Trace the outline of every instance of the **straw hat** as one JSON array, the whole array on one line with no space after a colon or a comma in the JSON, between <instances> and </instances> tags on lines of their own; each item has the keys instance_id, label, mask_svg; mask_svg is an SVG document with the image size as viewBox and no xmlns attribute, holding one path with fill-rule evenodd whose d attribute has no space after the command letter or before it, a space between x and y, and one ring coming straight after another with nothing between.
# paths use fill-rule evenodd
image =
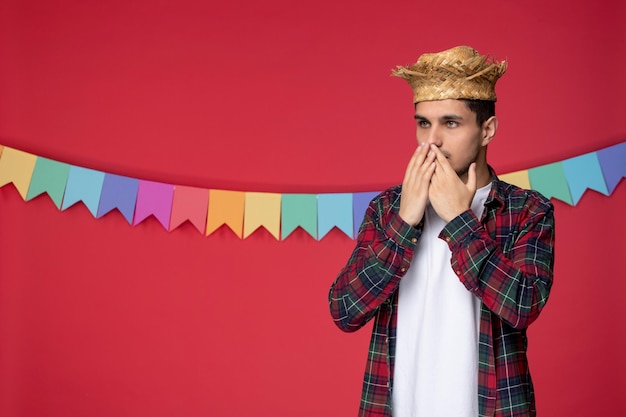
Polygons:
<instances>
[{"instance_id":1,"label":"straw hat","mask_svg":"<svg viewBox=\"0 0 626 417\"><path fill-rule=\"evenodd\" d=\"M429 53L421 55L415 64L406 66L399 66L392 71L392 75L405 79L414 91L414 102L450 99L473 99L491 101L496 101L495 86L496 82L506 71L507 61L498 62L488 56L482 56L473 48L466 46L459 46L437 53Z\"/></svg>"}]
</instances>

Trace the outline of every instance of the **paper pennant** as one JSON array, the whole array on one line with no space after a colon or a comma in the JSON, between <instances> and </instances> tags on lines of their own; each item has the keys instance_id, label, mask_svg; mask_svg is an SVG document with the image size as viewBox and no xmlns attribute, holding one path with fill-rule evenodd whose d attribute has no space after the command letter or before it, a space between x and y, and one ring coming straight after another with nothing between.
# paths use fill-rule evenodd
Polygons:
<instances>
[{"instance_id":1,"label":"paper pennant","mask_svg":"<svg viewBox=\"0 0 626 417\"><path fill-rule=\"evenodd\" d=\"M556 198L571 205L573 204L563 167L562 162L558 162L534 168L529 170L529 176L531 187L539 192L548 198Z\"/></svg>"},{"instance_id":2,"label":"paper pennant","mask_svg":"<svg viewBox=\"0 0 626 417\"><path fill-rule=\"evenodd\" d=\"M206 235L209 235L223 225L227 225L238 237L242 237L244 213L245 193L237 191L217 190L210 190Z\"/></svg>"},{"instance_id":3,"label":"paper pennant","mask_svg":"<svg viewBox=\"0 0 626 417\"><path fill-rule=\"evenodd\" d=\"M169 227L170 231L188 221L197 228L200 233L204 233L206 229L207 214L209 197L209 190L200 188L181 186L176 185L174 188L171 217Z\"/></svg>"},{"instance_id":4,"label":"paper pennant","mask_svg":"<svg viewBox=\"0 0 626 417\"><path fill-rule=\"evenodd\" d=\"M245 192L245 199L244 226L243 238L247 237L260 227L264 227L269 232L278 240L280 231L281 199L281 194L271 193Z\"/></svg>"},{"instance_id":5,"label":"paper pennant","mask_svg":"<svg viewBox=\"0 0 626 417\"><path fill-rule=\"evenodd\" d=\"M95 218L96 218L98 209L105 173L85 168L75 166L71 166L69 172L65 194L63 199L62 210L64 210L76 203L82 201Z\"/></svg>"},{"instance_id":6,"label":"paper pennant","mask_svg":"<svg viewBox=\"0 0 626 417\"><path fill-rule=\"evenodd\" d=\"M282 197L282 204L281 208L282 212L281 236L283 240L292 233L297 227L301 227L305 231L314 238L317 239L317 196L313 194L284 194Z\"/></svg>"},{"instance_id":7,"label":"paper pennant","mask_svg":"<svg viewBox=\"0 0 626 417\"><path fill-rule=\"evenodd\" d=\"M0 160L0 187L12 182L24 200L26 200L27 195L37 157L36 155L13 149L8 147L4 147Z\"/></svg>"},{"instance_id":8,"label":"paper pennant","mask_svg":"<svg viewBox=\"0 0 626 417\"><path fill-rule=\"evenodd\" d=\"M27 195L25 200L30 200L46 192L60 210L62 204L69 173L70 171L70 165L45 158L38 157L35 164Z\"/></svg>"},{"instance_id":9,"label":"paper pennant","mask_svg":"<svg viewBox=\"0 0 626 417\"><path fill-rule=\"evenodd\" d=\"M622 178L626 177L626 142L621 143L604 149L597 152L598 159L602 168L603 174L609 194L613 192Z\"/></svg>"},{"instance_id":10,"label":"paper pennant","mask_svg":"<svg viewBox=\"0 0 626 417\"><path fill-rule=\"evenodd\" d=\"M125 218L129 224L132 224L135 208L139 184L139 180L127 177L107 173L104 178L97 215L96 217L101 217L116 208Z\"/></svg>"},{"instance_id":11,"label":"paper pennant","mask_svg":"<svg viewBox=\"0 0 626 417\"><path fill-rule=\"evenodd\" d=\"M379 194L379 192L364 192L360 193L353 193L353 236L357 237L360 225L363 219L367 208L371 200Z\"/></svg>"},{"instance_id":12,"label":"paper pennant","mask_svg":"<svg viewBox=\"0 0 626 417\"><path fill-rule=\"evenodd\" d=\"M586 190L591 189L602 193L608 196L608 192L597 155L597 154L595 152L562 161L563 169L565 173L573 202L576 205Z\"/></svg>"},{"instance_id":13,"label":"paper pennant","mask_svg":"<svg viewBox=\"0 0 626 417\"><path fill-rule=\"evenodd\" d=\"M347 193L343 194L338 193L336 194L320 194L317 196L318 204L318 239L321 240L334 226L341 230L349 237L353 237L353 231L352 194Z\"/></svg>"},{"instance_id":14,"label":"paper pennant","mask_svg":"<svg viewBox=\"0 0 626 417\"><path fill-rule=\"evenodd\" d=\"M522 171L518 171L511 173L498 176L501 180L517 186L524 189L531 189L529 177L528 170L524 170Z\"/></svg>"},{"instance_id":15,"label":"paper pennant","mask_svg":"<svg viewBox=\"0 0 626 417\"><path fill-rule=\"evenodd\" d=\"M137 194L137 198L135 210L135 215L133 221L133 225L137 225L151 215L157 219L166 230L169 230L170 219L174 189L174 185L157 182L140 180Z\"/></svg>"}]
</instances>

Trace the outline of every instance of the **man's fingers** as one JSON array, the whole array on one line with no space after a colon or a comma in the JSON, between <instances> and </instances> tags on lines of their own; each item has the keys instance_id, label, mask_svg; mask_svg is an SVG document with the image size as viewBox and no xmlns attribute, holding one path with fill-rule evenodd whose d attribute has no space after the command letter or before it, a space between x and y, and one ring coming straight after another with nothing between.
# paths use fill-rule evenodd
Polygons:
<instances>
[{"instance_id":1,"label":"man's fingers","mask_svg":"<svg viewBox=\"0 0 626 417\"><path fill-rule=\"evenodd\" d=\"M468 175L467 188L470 190L474 192L475 191L477 186L476 171L476 164L475 162L470 165L470 166L468 170Z\"/></svg>"},{"instance_id":2,"label":"man's fingers","mask_svg":"<svg viewBox=\"0 0 626 417\"><path fill-rule=\"evenodd\" d=\"M407 166L403 184L409 186L413 184L418 180L420 174L420 170L423 170L424 166L428 159L433 159L432 157L428 157L428 146L418 146Z\"/></svg>"},{"instance_id":3,"label":"man's fingers","mask_svg":"<svg viewBox=\"0 0 626 417\"><path fill-rule=\"evenodd\" d=\"M422 148L418 146L418 147L413 154L410 159L406 169L405 176L405 180L409 178L413 172L416 165L418 165L418 161L420 158L420 154L424 152Z\"/></svg>"},{"instance_id":4,"label":"man's fingers","mask_svg":"<svg viewBox=\"0 0 626 417\"><path fill-rule=\"evenodd\" d=\"M426 171L424 177L424 182L428 184L429 183L430 183L436 171L436 163L437 162L434 161L430 162L426 169Z\"/></svg>"},{"instance_id":5,"label":"man's fingers","mask_svg":"<svg viewBox=\"0 0 626 417\"><path fill-rule=\"evenodd\" d=\"M439 165L441 169L443 169L445 173L449 173L448 172L450 168L450 164L449 162L441 150L435 145L431 145L430 148L430 152L433 152Z\"/></svg>"},{"instance_id":6,"label":"man's fingers","mask_svg":"<svg viewBox=\"0 0 626 417\"><path fill-rule=\"evenodd\" d=\"M416 150L408 163L402 187L402 194L400 202L400 217L406 222L412 225L416 225L420 221L423 216L424 210L428 196L428 186L434 169L434 154L428 155L429 150L428 146L421 145Z\"/></svg>"}]
</instances>

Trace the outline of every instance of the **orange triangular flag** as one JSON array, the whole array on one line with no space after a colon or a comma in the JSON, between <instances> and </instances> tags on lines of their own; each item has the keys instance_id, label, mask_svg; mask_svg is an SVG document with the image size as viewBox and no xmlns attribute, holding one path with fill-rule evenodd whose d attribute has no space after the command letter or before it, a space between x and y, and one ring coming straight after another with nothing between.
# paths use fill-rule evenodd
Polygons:
<instances>
[{"instance_id":1,"label":"orange triangular flag","mask_svg":"<svg viewBox=\"0 0 626 417\"><path fill-rule=\"evenodd\" d=\"M209 199L207 220L206 235L208 236L220 227L225 224L239 237L242 238L242 232L244 215L245 193L237 191L217 190L210 190L209 195Z\"/></svg>"}]
</instances>

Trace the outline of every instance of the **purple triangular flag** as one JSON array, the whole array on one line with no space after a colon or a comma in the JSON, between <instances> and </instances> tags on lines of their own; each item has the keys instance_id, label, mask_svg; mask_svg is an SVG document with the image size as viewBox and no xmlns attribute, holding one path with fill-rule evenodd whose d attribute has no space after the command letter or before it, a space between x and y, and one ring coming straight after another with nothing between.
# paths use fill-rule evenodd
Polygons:
<instances>
[{"instance_id":1,"label":"purple triangular flag","mask_svg":"<svg viewBox=\"0 0 626 417\"><path fill-rule=\"evenodd\" d=\"M622 178L626 176L626 142L622 142L622 143L600 150L596 152L604 177L609 194L612 193Z\"/></svg>"},{"instance_id":2,"label":"purple triangular flag","mask_svg":"<svg viewBox=\"0 0 626 417\"><path fill-rule=\"evenodd\" d=\"M110 211L117 208L129 223L132 224L139 182L139 180L123 176L106 173L103 182L99 205L96 218L101 217Z\"/></svg>"},{"instance_id":3,"label":"purple triangular flag","mask_svg":"<svg viewBox=\"0 0 626 417\"><path fill-rule=\"evenodd\" d=\"M353 193L353 222L354 236L357 237L359 229L364 217L367 208L372 199L377 196L380 192L363 192L359 193Z\"/></svg>"}]
</instances>

